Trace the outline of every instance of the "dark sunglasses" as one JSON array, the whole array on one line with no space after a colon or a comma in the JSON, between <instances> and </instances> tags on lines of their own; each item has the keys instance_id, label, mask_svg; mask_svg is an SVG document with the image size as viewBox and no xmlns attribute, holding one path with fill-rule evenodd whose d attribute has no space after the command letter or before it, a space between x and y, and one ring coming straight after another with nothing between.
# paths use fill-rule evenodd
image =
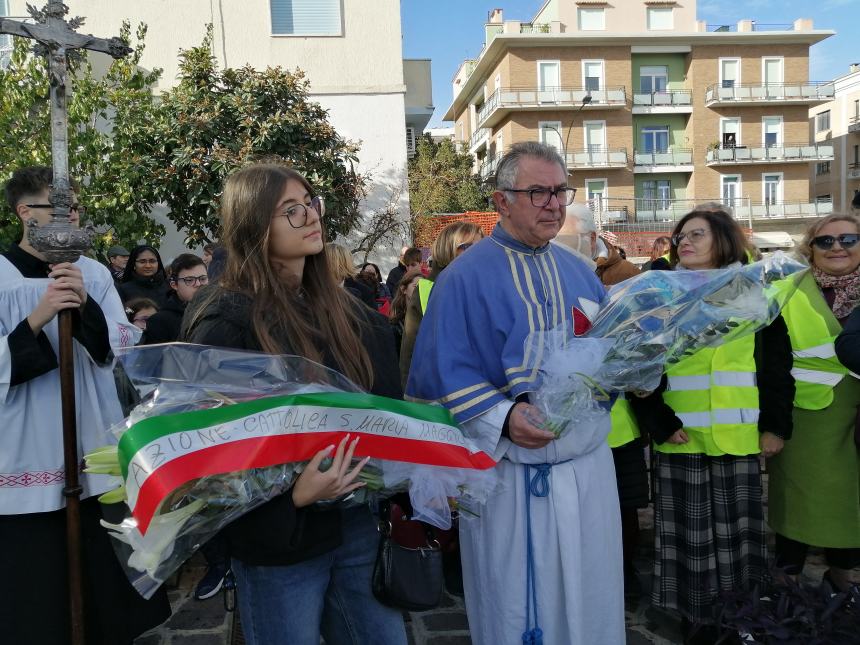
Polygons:
<instances>
[{"instance_id":1,"label":"dark sunglasses","mask_svg":"<svg viewBox=\"0 0 860 645\"><path fill-rule=\"evenodd\" d=\"M856 245L860 238L860 234L841 234L837 236L828 235L818 236L812 239L812 244L822 250L830 250L837 241L843 249L848 249Z\"/></svg>"}]
</instances>

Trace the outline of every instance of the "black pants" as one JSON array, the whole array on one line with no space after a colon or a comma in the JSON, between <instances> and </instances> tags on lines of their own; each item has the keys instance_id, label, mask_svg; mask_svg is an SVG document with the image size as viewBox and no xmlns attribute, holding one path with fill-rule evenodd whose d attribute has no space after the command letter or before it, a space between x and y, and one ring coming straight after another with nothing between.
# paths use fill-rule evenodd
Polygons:
<instances>
[{"instance_id":1,"label":"black pants","mask_svg":"<svg viewBox=\"0 0 860 645\"><path fill-rule=\"evenodd\" d=\"M789 575L799 575L804 567L809 547L811 546L776 533L775 540L776 566L782 569ZM860 565L860 548L824 548L826 560L829 566L841 569L851 569Z\"/></svg>"}]
</instances>

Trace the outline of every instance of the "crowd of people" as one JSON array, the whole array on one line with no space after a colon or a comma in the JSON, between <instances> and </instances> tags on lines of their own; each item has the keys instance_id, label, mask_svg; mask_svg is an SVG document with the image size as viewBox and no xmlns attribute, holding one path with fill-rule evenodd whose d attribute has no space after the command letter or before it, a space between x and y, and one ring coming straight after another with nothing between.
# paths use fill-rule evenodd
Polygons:
<instances>
[{"instance_id":1,"label":"crowd of people","mask_svg":"<svg viewBox=\"0 0 860 645\"><path fill-rule=\"evenodd\" d=\"M695 353L665 367L660 387L651 392L622 392L602 417L580 422L559 438L543 427L531 397L539 375L525 338L566 322L589 327L611 287L647 271L704 271L747 264L759 256L728 208L714 203L700 205L675 223L670 235L657 238L646 264L639 268L596 226L591 210L575 201L565 164L553 148L539 143L517 144L499 161L493 198L500 220L488 235L472 222L451 223L436 236L428 257L408 246L386 277L375 263L356 263L346 246L326 241L324 201L307 178L278 164L255 164L232 173L224 186L219 244L175 257L166 267L154 246L111 247L106 267L88 258L50 266L24 236L0 258L0 402L5 426L0 438L0 494L0 564L14 589L40 588L41 601L35 606L27 593L4 593L0 613L10 642L52 645L66 642L65 550L57 313L73 311L79 448L83 453L106 442L106 430L123 417L112 348L177 341L305 357L334 369L373 395L444 404L474 445L494 458L501 485L476 517L458 526L462 586L473 643L623 644L625 600L645 593L632 558L640 545L639 510L654 503L653 605L678 615L684 643L714 643L721 637L714 609L721 594L799 579L811 546L824 550L828 568L821 583L835 593L857 584L850 571L860 565L860 307L860 221L852 215L825 216L812 224L799 249L811 267L779 316L761 331ZM235 578L245 640L252 645L341 643L399 645L407 643L402 614L373 596L370 580L377 555L377 517L368 506L318 505L354 492L367 459L352 458L360 439L354 436L318 453L287 492L240 517L203 548L210 570L196 591L200 599L216 594L228 574ZM88 643L127 643L170 615L164 591L145 601L130 587L99 524L102 481L84 474L82 511ZM52 174L46 167L17 170L5 188L7 202L23 222L46 223L51 212L29 205L48 202ZM775 535L775 554L767 554L767 525ZM767 471L768 512L765 516L763 468Z\"/></svg>"}]
</instances>

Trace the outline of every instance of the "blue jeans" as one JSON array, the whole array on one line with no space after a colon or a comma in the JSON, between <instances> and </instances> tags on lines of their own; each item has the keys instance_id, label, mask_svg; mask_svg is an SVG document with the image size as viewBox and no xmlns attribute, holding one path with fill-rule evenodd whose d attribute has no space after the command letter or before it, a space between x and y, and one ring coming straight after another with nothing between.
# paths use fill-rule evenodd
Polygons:
<instances>
[{"instance_id":1,"label":"blue jeans","mask_svg":"<svg viewBox=\"0 0 860 645\"><path fill-rule=\"evenodd\" d=\"M289 566L251 566L234 559L232 565L237 585L238 601L244 634L248 645L319 645L321 635L329 645L406 645L407 641L401 612L380 604L372 594L371 579L379 539L375 521L367 506L342 509L342 545L330 552Z\"/></svg>"}]
</instances>

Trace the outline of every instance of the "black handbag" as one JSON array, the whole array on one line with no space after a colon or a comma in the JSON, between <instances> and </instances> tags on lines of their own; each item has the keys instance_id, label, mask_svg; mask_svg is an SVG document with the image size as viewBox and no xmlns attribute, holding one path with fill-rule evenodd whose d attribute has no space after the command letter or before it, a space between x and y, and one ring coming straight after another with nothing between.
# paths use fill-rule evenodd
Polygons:
<instances>
[{"instance_id":1,"label":"black handbag","mask_svg":"<svg viewBox=\"0 0 860 645\"><path fill-rule=\"evenodd\" d=\"M387 501L380 504L380 519L379 524L380 540L372 578L372 590L375 597L386 606L412 611L425 611L435 608L441 603L444 586L443 564L441 548L431 528L424 523L392 516L391 506ZM415 547L404 546L395 542L392 536L392 521L416 523L423 527L426 544Z\"/></svg>"}]
</instances>

